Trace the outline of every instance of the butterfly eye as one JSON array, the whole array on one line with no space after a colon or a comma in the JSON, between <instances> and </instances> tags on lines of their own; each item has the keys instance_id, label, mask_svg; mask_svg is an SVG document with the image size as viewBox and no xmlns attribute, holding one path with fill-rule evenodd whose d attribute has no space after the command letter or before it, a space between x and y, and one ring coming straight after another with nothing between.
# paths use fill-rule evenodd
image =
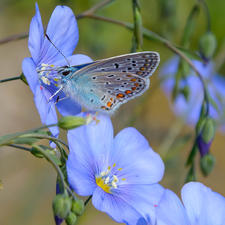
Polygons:
<instances>
[{"instance_id":1,"label":"butterfly eye","mask_svg":"<svg viewBox=\"0 0 225 225\"><path fill-rule=\"evenodd\" d=\"M67 71L64 71L63 73L62 71L62 75L66 76L71 72Z\"/></svg>"}]
</instances>

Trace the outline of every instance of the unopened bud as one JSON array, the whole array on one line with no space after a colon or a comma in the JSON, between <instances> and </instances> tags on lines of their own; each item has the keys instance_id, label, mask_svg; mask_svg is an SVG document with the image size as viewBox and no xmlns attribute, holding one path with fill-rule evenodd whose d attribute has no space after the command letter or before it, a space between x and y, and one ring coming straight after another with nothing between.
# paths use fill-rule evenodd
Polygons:
<instances>
[{"instance_id":1,"label":"unopened bud","mask_svg":"<svg viewBox=\"0 0 225 225\"><path fill-rule=\"evenodd\" d=\"M210 31L209 31L202 35L199 41L199 50L202 57L206 62L210 60L215 52L215 51L217 47L217 41L215 35Z\"/></svg>"},{"instance_id":2,"label":"unopened bud","mask_svg":"<svg viewBox=\"0 0 225 225\"><path fill-rule=\"evenodd\" d=\"M76 213L70 212L66 218L65 220L67 225L74 225L76 222L77 218L75 214Z\"/></svg>"},{"instance_id":3,"label":"unopened bud","mask_svg":"<svg viewBox=\"0 0 225 225\"><path fill-rule=\"evenodd\" d=\"M72 205L71 210L73 212L78 216L81 216L84 210L84 203L81 199L77 199L77 200L72 201Z\"/></svg>"},{"instance_id":4,"label":"unopened bud","mask_svg":"<svg viewBox=\"0 0 225 225\"><path fill-rule=\"evenodd\" d=\"M208 154L204 155L204 157L200 158L200 165L202 173L206 176L208 176L210 174L214 167L216 163L216 158L210 153L206 153Z\"/></svg>"},{"instance_id":5,"label":"unopened bud","mask_svg":"<svg viewBox=\"0 0 225 225\"><path fill-rule=\"evenodd\" d=\"M44 155L34 147L32 147L30 153L31 151L31 155L32 153L35 157L40 158L44 158ZM51 149L45 146L41 145L39 146L44 149L44 150L50 154L55 155L55 153L54 149Z\"/></svg>"},{"instance_id":6,"label":"unopened bud","mask_svg":"<svg viewBox=\"0 0 225 225\"><path fill-rule=\"evenodd\" d=\"M214 138L216 129L215 128L215 124L213 119L212 118L208 118L202 117L204 118L200 119L196 127L197 139L197 141L198 147L202 158L203 157L209 152L209 149L211 145Z\"/></svg>"},{"instance_id":7,"label":"unopened bud","mask_svg":"<svg viewBox=\"0 0 225 225\"><path fill-rule=\"evenodd\" d=\"M61 118L58 123L58 126L63 129L66 130L70 130L78 127L84 125L86 121L85 118L81 117L73 116L66 116L62 118Z\"/></svg>"},{"instance_id":8,"label":"unopened bud","mask_svg":"<svg viewBox=\"0 0 225 225\"><path fill-rule=\"evenodd\" d=\"M61 194L57 194L59 195L56 195L53 201L53 205L52 203L54 215L61 219L67 218L66 217L70 211L71 205L71 198L70 200L69 196Z\"/></svg>"}]
</instances>

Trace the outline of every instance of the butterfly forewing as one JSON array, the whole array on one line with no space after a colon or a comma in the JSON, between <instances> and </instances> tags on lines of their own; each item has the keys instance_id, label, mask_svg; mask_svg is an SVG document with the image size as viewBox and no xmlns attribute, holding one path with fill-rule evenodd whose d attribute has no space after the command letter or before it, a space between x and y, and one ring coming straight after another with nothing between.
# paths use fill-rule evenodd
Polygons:
<instances>
[{"instance_id":1,"label":"butterfly forewing","mask_svg":"<svg viewBox=\"0 0 225 225\"><path fill-rule=\"evenodd\" d=\"M134 53L128 54L114 57L98 61L95 62L95 63L85 67L80 70L79 71L79 76L85 73L89 73L89 72L93 73L104 72L113 72L111 71L126 73L132 73L138 75L142 77L147 77L151 76L157 67L159 63L160 59L159 54L156 52L152 52L148 51L150 52L146 52ZM77 74L76 73L72 76L76 76Z\"/></svg>"}]
</instances>

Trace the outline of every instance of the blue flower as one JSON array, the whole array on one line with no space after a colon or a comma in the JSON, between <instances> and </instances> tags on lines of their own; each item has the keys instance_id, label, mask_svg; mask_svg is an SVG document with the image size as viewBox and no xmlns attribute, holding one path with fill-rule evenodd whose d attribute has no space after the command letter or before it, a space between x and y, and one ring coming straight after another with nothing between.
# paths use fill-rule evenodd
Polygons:
<instances>
[{"instance_id":1,"label":"blue flower","mask_svg":"<svg viewBox=\"0 0 225 225\"><path fill-rule=\"evenodd\" d=\"M30 26L29 34L28 45L32 58L24 58L22 65L22 69L25 76L34 95L34 101L40 115L42 123L47 125L57 123L57 117L55 107L55 98L47 102L52 95L57 91L57 87L46 79L43 73L49 73L49 71L37 72L37 71L46 69L47 66L53 67L68 65L68 63L57 49L51 44L47 38L44 38L44 29L42 23L41 17L37 3L36 4L36 14L32 19ZM53 12L49 22L46 32L50 39L65 56L72 65L87 63L93 61L87 56L78 54L73 56L72 54L78 42L79 37L77 23L74 15L71 9L65 6L57 6ZM81 111L81 108L73 101L69 98L59 102L56 105L59 111L63 116L70 115L75 115ZM58 127L51 127L50 130L54 136L57 136L59 132ZM63 93L60 96L60 98L66 97Z\"/></svg>"},{"instance_id":2,"label":"blue flower","mask_svg":"<svg viewBox=\"0 0 225 225\"><path fill-rule=\"evenodd\" d=\"M158 206L156 210L157 221L157 225L193 225L225 225L225 198L219 194L213 191L209 188L200 183L196 182L190 182L185 185L182 189L181 193L183 204L181 202L179 198L170 190L166 189Z\"/></svg>"},{"instance_id":3,"label":"blue flower","mask_svg":"<svg viewBox=\"0 0 225 225\"><path fill-rule=\"evenodd\" d=\"M67 171L69 183L76 193L83 196L87 196L92 195L92 203L97 209L106 213L117 222L130 224L155 224L155 209L164 190L162 186L156 183L162 179L164 171L164 165L162 160L159 155L152 150L147 141L135 128L127 128L118 133L114 139L113 135L113 126L108 116L104 115L100 115L96 118L101 121L97 125L92 123L87 126L83 126L68 132L68 140L70 151L67 163Z\"/></svg>"},{"instance_id":4,"label":"blue flower","mask_svg":"<svg viewBox=\"0 0 225 225\"><path fill-rule=\"evenodd\" d=\"M217 121L218 127L221 132L225 133L225 101L223 100L225 96L225 78L218 74L214 74L214 64L211 62L205 65L201 62L197 61L192 61L200 73L206 84L208 89L209 97L216 103L214 105L210 103L209 110L209 115ZM182 88L187 84L190 90L189 100L187 101L183 95L184 94L179 94L174 101L174 103L170 102L173 110L177 117L183 117L190 126L195 127L200 115L203 100L204 96L203 88L202 84L200 80L192 70L185 80L181 80L180 84L180 88ZM175 74L177 73L179 62L179 57L174 57L165 63L160 72L160 79L162 79L162 87L167 97L171 100L171 96L172 92L175 82ZM217 111L216 106L218 109Z\"/></svg>"}]
</instances>

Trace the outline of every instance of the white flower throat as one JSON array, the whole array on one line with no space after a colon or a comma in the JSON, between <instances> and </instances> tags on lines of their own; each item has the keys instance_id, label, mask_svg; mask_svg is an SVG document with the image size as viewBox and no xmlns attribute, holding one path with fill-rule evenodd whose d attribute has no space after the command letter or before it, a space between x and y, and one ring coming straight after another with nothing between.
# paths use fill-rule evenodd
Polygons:
<instances>
[{"instance_id":1,"label":"white flower throat","mask_svg":"<svg viewBox=\"0 0 225 225\"><path fill-rule=\"evenodd\" d=\"M96 176L96 184L100 187L106 192L108 193L112 193L111 190L113 189L117 189L119 181L118 177L115 175L111 174L111 167L109 166L107 170L100 173L100 175ZM118 171L121 171L122 169L123 168L119 168ZM123 181L125 181L125 178L120 179ZM116 165L114 162L113 167L117 166Z\"/></svg>"}]
</instances>

